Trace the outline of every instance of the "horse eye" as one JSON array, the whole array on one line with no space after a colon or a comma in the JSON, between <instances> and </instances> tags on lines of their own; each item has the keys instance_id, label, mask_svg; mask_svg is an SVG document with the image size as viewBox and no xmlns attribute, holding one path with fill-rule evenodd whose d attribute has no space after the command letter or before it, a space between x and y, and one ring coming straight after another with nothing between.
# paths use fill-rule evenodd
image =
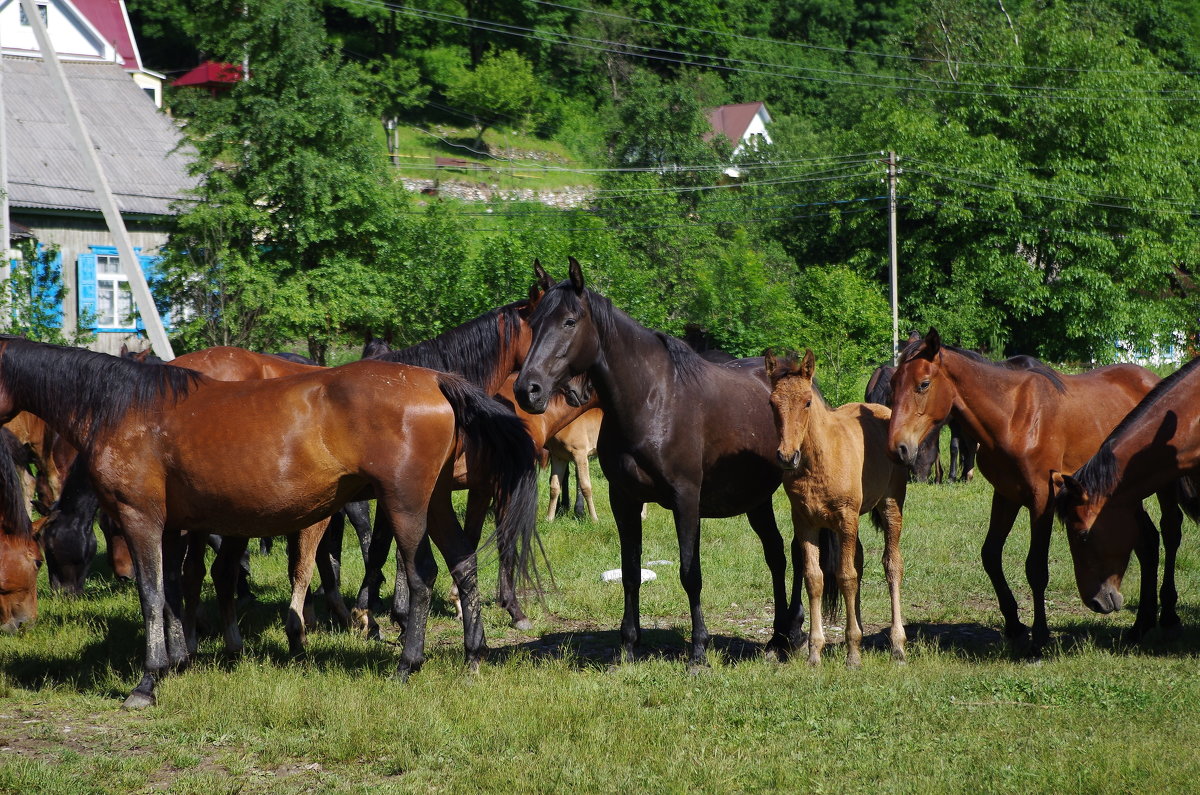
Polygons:
<instances>
[{"instance_id":1,"label":"horse eye","mask_svg":"<svg viewBox=\"0 0 1200 795\"><path fill-rule=\"evenodd\" d=\"M574 327L577 322L575 318L567 318L564 322L564 326L570 328Z\"/></svg>"},{"instance_id":2,"label":"horse eye","mask_svg":"<svg viewBox=\"0 0 1200 795\"><path fill-rule=\"evenodd\" d=\"M805 404L804 408L806 408L806 409L811 407L812 403L811 399L809 399Z\"/></svg>"},{"instance_id":3,"label":"horse eye","mask_svg":"<svg viewBox=\"0 0 1200 795\"><path fill-rule=\"evenodd\" d=\"M930 384L930 379L925 379L918 385L917 390L919 392L925 392L929 388Z\"/></svg>"}]
</instances>

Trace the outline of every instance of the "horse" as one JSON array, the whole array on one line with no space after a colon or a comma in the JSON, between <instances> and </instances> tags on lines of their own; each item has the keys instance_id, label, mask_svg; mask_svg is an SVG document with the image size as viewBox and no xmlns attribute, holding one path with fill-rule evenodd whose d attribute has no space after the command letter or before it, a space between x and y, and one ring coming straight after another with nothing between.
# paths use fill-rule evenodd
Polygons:
<instances>
[{"instance_id":1,"label":"horse","mask_svg":"<svg viewBox=\"0 0 1200 795\"><path fill-rule=\"evenodd\" d=\"M1200 380L1200 358L1195 358L1155 386L1102 442L1097 451L1072 474L1053 473L1056 509L1066 528L1079 594L1085 605L1097 613L1109 613L1122 607L1121 583L1132 551L1147 542L1148 533L1130 533L1130 522L1112 521L1109 517L1139 514L1144 499L1178 484L1181 507L1195 520L1200 520L1192 478L1200 471L1200 435L1196 431L1195 393ZM1161 596L1162 614L1161 625L1169 628L1179 626L1174 575L1176 542L1167 542Z\"/></svg>"},{"instance_id":2,"label":"horse","mask_svg":"<svg viewBox=\"0 0 1200 795\"><path fill-rule=\"evenodd\" d=\"M37 616L37 575L43 559L41 550L35 537L26 505L25 494L15 460L21 453L21 443L11 431L0 428L0 631L10 633L35 620Z\"/></svg>"},{"instance_id":3,"label":"horse","mask_svg":"<svg viewBox=\"0 0 1200 795\"><path fill-rule=\"evenodd\" d=\"M978 467L994 488L987 534L980 556L993 586L1005 621L1005 636L1016 645L1030 639L1028 654L1037 659L1050 638L1045 609L1050 535L1052 527L1051 471L1072 471L1085 461L1123 417L1160 379L1149 370L1132 364L1109 365L1078 375L1061 374L1034 359L996 363L972 352L944 344L935 328L923 338L905 347L893 379L893 401L887 448L902 462L912 462L921 439L950 416L956 416L979 443ZM1034 621L1032 632L1020 621L1016 602L1003 573L1002 549L1022 505L1030 512L1031 539L1025 569L1033 593ZM1162 495L1164 538L1175 538L1183 518L1172 496ZM1157 621L1153 583L1140 606L1136 625L1143 631ZM1142 565L1156 568L1157 558ZM1157 556L1157 531L1153 550Z\"/></svg>"},{"instance_id":4,"label":"horse","mask_svg":"<svg viewBox=\"0 0 1200 795\"><path fill-rule=\"evenodd\" d=\"M862 628L859 590L863 567L862 549L858 536L859 516L868 512L885 537L883 560L891 601L890 651L894 660L904 662L906 637L901 615L900 590L904 566L899 545L908 475L906 468L890 460L885 452L891 410L880 404L854 403L831 409L813 383L815 357L810 349L799 362L794 354L777 359L769 349L765 356L765 368L771 383L771 403L780 440L777 457L784 470L783 485L791 505L794 531L803 546L805 580L809 598L809 665L819 665L824 644L822 598L831 609L836 605L837 590L826 590L819 560L819 529L831 528L840 541L840 553L836 555L837 581L846 609L847 668L861 667Z\"/></svg>"},{"instance_id":5,"label":"horse","mask_svg":"<svg viewBox=\"0 0 1200 795\"><path fill-rule=\"evenodd\" d=\"M33 342L17 337L0 337L0 421L23 409L37 414L87 456L91 478L104 510L120 520L133 554L146 640L142 679L123 703L129 710L154 705L156 681L188 661L179 585L183 530L256 537L294 533L328 516L345 503L372 493L389 518L408 571L413 604L396 673L400 679L419 669L424 659L424 631L435 567L429 553L426 514L449 506L448 477L461 444L492 480L499 503L533 500L518 488L534 475L534 452L520 421L460 378L419 368L366 361L282 378L236 382L217 381L187 369L142 364L89 351ZM441 538L449 567L465 596L464 642L468 666L477 667L485 653L472 550L458 538ZM440 533L443 526L429 521L429 532Z\"/></svg>"},{"instance_id":6,"label":"horse","mask_svg":"<svg viewBox=\"0 0 1200 795\"><path fill-rule=\"evenodd\" d=\"M926 483L933 482L939 484L943 482L943 470L940 458L940 426L935 429L922 441L914 463L910 470L910 480L915 483ZM895 368L890 365L881 365L874 370L869 378L864 397L864 403L890 406L892 397L891 381Z\"/></svg>"},{"instance_id":7,"label":"horse","mask_svg":"<svg viewBox=\"0 0 1200 795\"><path fill-rule=\"evenodd\" d=\"M673 512L679 542L681 582L688 598L692 625L690 667L704 665L709 637L701 609L700 518L746 515L762 542L772 579L775 616L768 652L784 653L802 644L803 607L799 598L787 599L785 548L772 511L771 499L782 479L776 460L778 438L769 402L769 386L763 368L723 366L705 361L681 340L641 326L603 296L586 287L581 265L570 257L570 277L547 290L528 321L534 337L514 389L520 408L535 414L545 410L554 391L564 388L572 395L571 377L586 372L604 410L597 455L610 484L610 502L620 537L624 608L621 630L623 656L630 660L640 639L639 597L642 538L641 508L645 502L657 502ZM549 282L548 274L535 262L539 282Z\"/></svg>"},{"instance_id":8,"label":"horse","mask_svg":"<svg viewBox=\"0 0 1200 795\"><path fill-rule=\"evenodd\" d=\"M546 517L547 521L554 521L560 496L566 489L570 463L575 463L577 480L577 498L575 508L576 516L584 516L584 505L592 521L598 520L592 493L589 466L589 457L595 454L603 413L601 409L594 408L581 415L548 439L545 444L550 465L549 499Z\"/></svg>"}]
</instances>

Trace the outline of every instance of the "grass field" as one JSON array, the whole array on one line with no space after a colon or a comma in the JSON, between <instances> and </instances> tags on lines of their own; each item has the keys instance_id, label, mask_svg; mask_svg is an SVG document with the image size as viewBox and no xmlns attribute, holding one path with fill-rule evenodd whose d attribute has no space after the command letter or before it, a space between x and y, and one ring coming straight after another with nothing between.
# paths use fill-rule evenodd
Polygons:
<instances>
[{"instance_id":1,"label":"grass field","mask_svg":"<svg viewBox=\"0 0 1200 795\"><path fill-rule=\"evenodd\" d=\"M823 668L765 661L761 655L770 622L769 579L757 539L742 520L706 520L703 534L704 602L713 644L710 669L689 676L682 658L690 623L674 565L656 565L660 579L643 586L644 659L613 666L621 604L620 586L599 581L601 571L618 566L618 544L599 477L600 523L563 520L541 527L558 585L542 607L530 599L535 632L517 633L494 603L484 606L492 657L477 675L463 672L460 632L447 603L444 566L432 619L428 663L407 685L390 680L398 651L393 630L383 644L328 630L313 631L306 661L289 661L280 618L287 592L282 550L253 560L258 602L243 613L247 652L240 661L223 661L216 638L204 640L197 663L159 686L159 707L137 714L117 708L139 677L142 635L135 591L95 572L83 599L60 599L43 589L40 621L22 635L0 637L0 792L136 792L624 791L837 790L864 786L895 791L1182 791L1194 789L1200 773L1200 632L1200 549L1194 527L1187 526L1178 568L1184 632L1128 650L1119 640L1136 607L1136 570L1124 584L1131 610L1110 618L1086 612L1075 593L1065 540L1056 528L1051 564L1050 615L1055 642L1043 663L1015 660L1002 642L994 596L977 558L991 492L985 483L910 487L903 547L907 568L903 599L910 644L908 665L892 664L879 631L888 622L879 533L864 527L867 560L862 612L871 635L861 671L846 671L841 647L829 647ZM670 515L653 505L646 526L644 561L679 559ZM1009 545L1005 568L1028 616L1023 566L1029 530L1023 513ZM362 562L347 538L344 592L355 590ZM491 595L495 563L487 560L483 582Z\"/></svg>"}]
</instances>

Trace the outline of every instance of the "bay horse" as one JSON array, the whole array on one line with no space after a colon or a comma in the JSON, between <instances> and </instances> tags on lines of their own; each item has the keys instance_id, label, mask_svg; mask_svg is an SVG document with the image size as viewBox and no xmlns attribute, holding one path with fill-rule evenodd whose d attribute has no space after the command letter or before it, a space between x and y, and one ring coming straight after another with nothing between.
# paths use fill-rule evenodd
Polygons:
<instances>
[{"instance_id":1,"label":"bay horse","mask_svg":"<svg viewBox=\"0 0 1200 795\"><path fill-rule=\"evenodd\" d=\"M884 405L856 402L832 409L814 385L815 356L807 349L802 359L792 354L777 358L769 349L765 356L765 369L772 385L770 398L780 439L777 456L784 470L783 485L791 506L794 531L802 544L805 582L809 598L809 665L820 665L824 641L822 601L833 609L838 591L826 586L819 560L819 531L826 527L835 533L841 551L835 557L837 583L846 609L847 668L861 667L862 624L859 591L863 568L862 547L858 537L859 516L868 512L885 537L883 561L891 602L890 638L892 658L904 662L906 637L901 613L900 592L903 569L900 540L908 470L887 457L887 436L891 410Z\"/></svg>"},{"instance_id":2,"label":"bay horse","mask_svg":"<svg viewBox=\"0 0 1200 795\"><path fill-rule=\"evenodd\" d=\"M402 678L419 669L424 658L424 630L433 576L425 519L462 445L483 470L493 473L497 500L506 505L533 471L534 451L519 421L461 378L412 367L370 361L276 379L224 383L183 368L144 364L88 351L0 336L0 421L24 409L39 415L87 457L92 481L104 509L120 520L133 554L146 638L144 676L125 701L126 709L155 704L155 684L169 669L187 663L178 574L183 530L256 537L293 533L326 517L346 502L371 492L389 518L408 571L414 601L396 674ZM444 539L449 565L467 603L464 637L468 665L477 667L485 651L472 552L460 539Z\"/></svg>"},{"instance_id":3,"label":"bay horse","mask_svg":"<svg viewBox=\"0 0 1200 795\"><path fill-rule=\"evenodd\" d=\"M1079 594L1085 605L1099 613L1109 613L1122 607L1121 583L1132 551L1146 543L1146 533L1134 533L1129 522L1112 521L1109 517L1140 513L1144 498L1178 485L1182 507L1195 519L1200 518L1193 479L1200 471L1200 434L1196 430L1198 415L1195 397L1200 380L1200 358L1195 358L1155 386L1103 441L1096 452L1071 475L1054 473L1057 510L1066 527ZM1174 580L1176 542L1167 544L1161 597L1163 626L1172 627L1180 624L1176 609L1178 596Z\"/></svg>"},{"instance_id":4,"label":"bay horse","mask_svg":"<svg viewBox=\"0 0 1200 795\"><path fill-rule=\"evenodd\" d=\"M975 353L944 344L934 328L925 337L905 347L893 379L893 403L887 448L903 462L912 461L920 441L931 429L953 415L979 443L978 467L994 488L987 534L980 556L996 593L1005 622L1005 636L1014 643L1023 642L1031 633L1019 618L1017 605L1003 573L1002 550L1021 506L1030 512L1031 542L1024 569L1033 594L1034 619L1029 654L1037 658L1050 638L1045 609L1050 535L1053 523L1051 472L1072 471L1086 460L1124 416L1160 379L1149 370L1132 364L1111 365L1076 375L1064 375L1029 357L1013 362L993 362ZM1164 537L1177 539L1182 516L1172 494L1162 496ZM1157 611L1152 578L1149 593L1144 590L1136 625L1142 631L1155 624ZM1154 561L1142 560L1147 569L1157 569L1157 534L1155 530Z\"/></svg>"},{"instance_id":5,"label":"bay horse","mask_svg":"<svg viewBox=\"0 0 1200 795\"><path fill-rule=\"evenodd\" d=\"M769 402L769 386L763 368L722 366L705 361L681 340L641 326L602 295L586 288L581 265L570 257L570 278L548 289L529 319L533 339L514 389L520 408L535 414L545 410L554 391L564 388L571 394L570 378L586 372L604 411L597 456L610 484L610 502L620 537L624 598L621 638L625 658L631 658L640 637L639 600L643 503L654 501L673 511L680 550L680 579L688 597L692 626L690 666L704 665L709 638L700 601L702 581L699 553L701 517L727 517L745 513L762 541L772 579L775 617L768 651L784 652L802 643L803 607L799 598L788 599L785 548L772 511L771 499L782 479L775 459L778 439ZM545 271L535 262L538 281L550 281Z\"/></svg>"},{"instance_id":6,"label":"bay horse","mask_svg":"<svg viewBox=\"0 0 1200 795\"><path fill-rule=\"evenodd\" d=\"M34 535L26 503L25 494L15 460L21 453L21 443L11 431L0 428L0 632L13 632L37 618L37 575L42 562L42 552Z\"/></svg>"}]
</instances>

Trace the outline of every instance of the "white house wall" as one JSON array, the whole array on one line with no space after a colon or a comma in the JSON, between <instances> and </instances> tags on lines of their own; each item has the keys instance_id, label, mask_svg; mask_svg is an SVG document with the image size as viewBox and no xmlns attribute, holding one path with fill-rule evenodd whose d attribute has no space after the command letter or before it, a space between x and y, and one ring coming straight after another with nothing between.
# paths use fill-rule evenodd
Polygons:
<instances>
[{"instance_id":1,"label":"white house wall","mask_svg":"<svg viewBox=\"0 0 1200 795\"><path fill-rule=\"evenodd\" d=\"M86 19L69 3L62 0L53 0L47 4L47 30L56 51L64 58L87 58L111 61L115 59L115 51ZM16 0L3 0L0 4L0 39L4 53L18 55L37 56L40 52L32 26L20 24L20 3Z\"/></svg>"}]
</instances>

